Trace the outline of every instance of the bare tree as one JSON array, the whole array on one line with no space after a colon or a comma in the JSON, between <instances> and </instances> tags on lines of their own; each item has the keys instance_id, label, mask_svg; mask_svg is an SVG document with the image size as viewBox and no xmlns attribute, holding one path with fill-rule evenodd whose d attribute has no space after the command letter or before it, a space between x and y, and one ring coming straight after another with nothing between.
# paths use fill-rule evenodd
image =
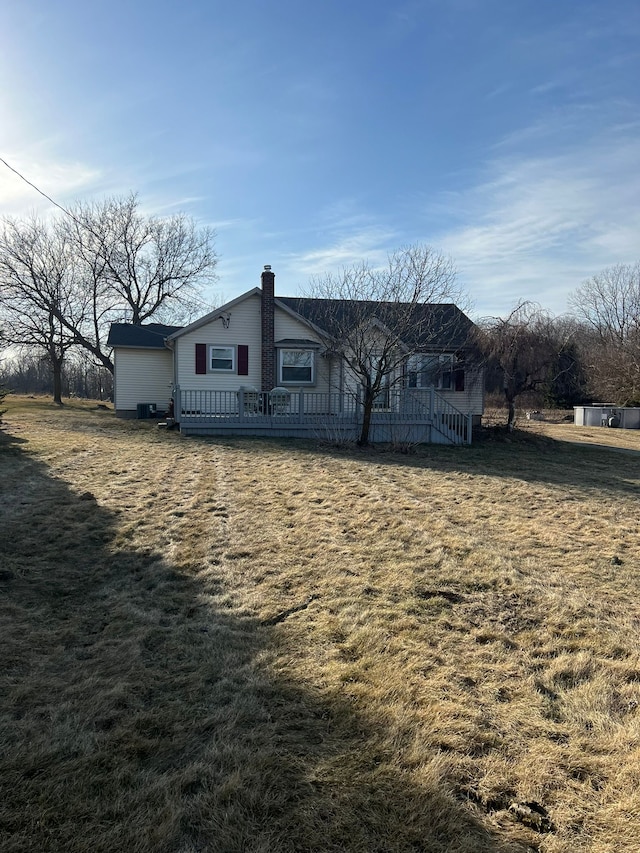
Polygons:
<instances>
[{"instance_id":1,"label":"bare tree","mask_svg":"<svg viewBox=\"0 0 640 853\"><path fill-rule=\"evenodd\" d=\"M593 393L604 399L621 404L640 403L640 262L633 265L616 265L587 280L570 296L570 305L575 315L584 327L580 339L584 361L588 365Z\"/></svg>"},{"instance_id":2,"label":"bare tree","mask_svg":"<svg viewBox=\"0 0 640 853\"><path fill-rule=\"evenodd\" d=\"M2 405L6 397L10 392L4 381L2 376L5 372L4 367L4 359L0 359L0 427L2 423L2 416L6 413L6 409L2 408ZM0 347L2 339L1 330L0 330Z\"/></svg>"},{"instance_id":3,"label":"bare tree","mask_svg":"<svg viewBox=\"0 0 640 853\"><path fill-rule=\"evenodd\" d=\"M581 342L584 327L570 314L553 319L553 330L555 334L557 355L550 368L548 382L543 389L545 403L553 407L566 409L576 405L584 404L588 398L588 375L583 357Z\"/></svg>"},{"instance_id":4,"label":"bare tree","mask_svg":"<svg viewBox=\"0 0 640 853\"><path fill-rule=\"evenodd\" d=\"M548 386L558 375L571 369L572 363L571 351L572 333L572 324L559 323L536 304L529 302L520 302L506 318L496 317L484 319L478 326L477 341L488 362L494 364L501 374L502 388L507 406L507 428L514 429L516 416L516 401L524 393L538 390L543 386Z\"/></svg>"},{"instance_id":5,"label":"bare tree","mask_svg":"<svg viewBox=\"0 0 640 853\"><path fill-rule=\"evenodd\" d=\"M202 288L214 281L217 256L213 247L214 232L208 228L198 228L190 217L180 213L167 218L142 215L136 195L123 198L112 198L100 203L77 205L66 225L79 257L85 264L89 288L100 304L106 301L107 308L114 306L127 311L133 324L138 326L152 317L158 321L186 313L191 315L194 305L202 307Z\"/></svg>"},{"instance_id":6,"label":"bare tree","mask_svg":"<svg viewBox=\"0 0 640 853\"><path fill-rule=\"evenodd\" d=\"M386 266L378 268L366 262L313 280L308 291L313 301L311 317L328 350L341 358L354 380L354 391L362 395L363 416L358 444L367 445L372 414L377 400L386 389L404 380L406 362L413 353L464 346L471 323L452 303L462 299L451 261L426 246L415 245L401 249L390 255ZM304 313L310 318L309 308Z\"/></svg>"},{"instance_id":7,"label":"bare tree","mask_svg":"<svg viewBox=\"0 0 640 853\"><path fill-rule=\"evenodd\" d=\"M52 372L54 401L62 406L62 373L65 356L75 343L74 333L68 329L66 318L72 315L73 297L73 260L66 242L36 218L24 222L18 222L9 219L5 220L0 237L0 305L3 317L2 339L6 344L38 350L46 357Z\"/></svg>"},{"instance_id":8,"label":"bare tree","mask_svg":"<svg viewBox=\"0 0 640 853\"><path fill-rule=\"evenodd\" d=\"M62 358L70 347L79 347L91 354L96 363L113 373L114 368L107 340L110 323L125 316L137 325L151 319L178 321L204 305L199 288L214 280L217 258L213 246L213 231L199 228L183 213L168 218L148 217L139 212L137 198L132 195L125 199L112 199L92 205L78 205L71 215L48 226L36 220L6 220L1 238L0 293L8 319L6 341L45 348L54 372L55 396L58 397Z\"/></svg>"}]
</instances>

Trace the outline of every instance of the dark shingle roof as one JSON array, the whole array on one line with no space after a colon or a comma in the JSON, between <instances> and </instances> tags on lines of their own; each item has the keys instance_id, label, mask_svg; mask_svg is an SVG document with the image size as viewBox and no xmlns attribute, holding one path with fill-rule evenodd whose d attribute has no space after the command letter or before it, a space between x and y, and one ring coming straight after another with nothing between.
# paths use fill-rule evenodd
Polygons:
<instances>
[{"instance_id":1,"label":"dark shingle roof","mask_svg":"<svg viewBox=\"0 0 640 853\"><path fill-rule=\"evenodd\" d=\"M164 349L164 341L167 336L177 331L183 327L158 324L137 325L122 323L111 323L107 344L112 347L120 347Z\"/></svg>"},{"instance_id":2,"label":"dark shingle roof","mask_svg":"<svg viewBox=\"0 0 640 853\"><path fill-rule=\"evenodd\" d=\"M375 320L392 329L406 327L407 311L411 316L411 325L403 333L402 340L410 348L428 348L454 350L465 348L474 323L454 304L417 304L365 302L352 302L348 300L318 299L302 297L277 297L277 300L329 335L339 337L343 331L366 319Z\"/></svg>"},{"instance_id":3,"label":"dark shingle roof","mask_svg":"<svg viewBox=\"0 0 640 853\"><path fill-rule=\"evenodd\" d=\"M288 338L286 339L282 339L275 342L275 346L281 348L294 348L298 347L307 348L321 348L321 344L317 340Z\"/></svg>"}]
</instances>

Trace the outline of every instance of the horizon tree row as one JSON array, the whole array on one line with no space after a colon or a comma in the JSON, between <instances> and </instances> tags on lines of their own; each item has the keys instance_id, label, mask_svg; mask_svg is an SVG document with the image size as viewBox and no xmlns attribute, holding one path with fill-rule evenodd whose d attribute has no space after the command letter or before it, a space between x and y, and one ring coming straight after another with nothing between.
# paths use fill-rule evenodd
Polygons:
<instances>
[{"instance_id":1,"label":"horizon tree row","mask_svg":"<svg viewBox=\"0 0 640 853\"><path fill-rule=\"evenodd\" d=\"M147 321L184 321L209 308L201 297L205 287L214 282L217 260L212 229L197 227L192 219L181 213L165 218L143 215L136 194L121 198L112 198L96 203L78 203L65 215L46 222L34 216L27 219L4 218L0 230L0 341L6 346L30 348L43 354L51 367L54 401L62 404L62 368L69 351L78 349L90 354L94 362L113 374L113 364L106 342L110 323L125 317L137 326Z\"/></svg>"},{"instance_id":2,"label":"horizon tree row","mask_svg":"<svg viewBox=\"0 0 640 853\"><path fill-rule=\"evenodd\" d=\"M587 280L571 294L569 301L571 313L555 318L535 303L525 301L518 303L508 316L487 318L478 323L478 342L487 364L487 389L501 392L507 408L507 425L513 429L516 417L516 402L523 394L536 394L542 404L564 408L596 400L619 405L640 406L640 263L612 266Z\"/></svg>"},{"instance_id":3,"label":"horizon tree row","mask_svg":"<svg viewBox=\"0 0 640 853\"><path fill-rule=\"evenodd\" d=\"M22 347L10 355L0 360L0 385L11 393L31 395L52 395L52 376L51 367L47 356L32 348ZM105 401L111 400L113 396L113 375L107 369L96 363L90 354L80 349L70 351L63 363L61 381L63 397L74 397Z\"/></svg>"}]
</instances>

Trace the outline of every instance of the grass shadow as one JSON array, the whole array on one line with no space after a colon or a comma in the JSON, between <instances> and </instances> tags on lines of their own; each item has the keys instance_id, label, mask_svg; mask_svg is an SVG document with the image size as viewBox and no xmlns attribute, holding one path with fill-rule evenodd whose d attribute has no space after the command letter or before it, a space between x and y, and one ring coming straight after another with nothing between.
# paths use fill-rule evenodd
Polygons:
<instances>
[{"instance_id":1,"label":"grass shadow","mask_svg":"<svg viewBox=\"0 0 640 853\"><path fill-rule=\"evenodd\" d=\"M79 493L19 448L19 441L2 441L0 548L4 568L0 580L4 649L1 667L0 728L4 748L0 760L0 828L6 853L26 850L107 853L130 850L140 853L327 851L425 851L524 851L516 842L501 842L468 808L457 802L435 770L422 786L410 785L375 748L379 733L344 700L327 703L269 667L281 628L259 623L212 572L184 574L153 549L123 548L115 542L116 514L101 506L90 492Z\"/></svg>"}]
</instances>

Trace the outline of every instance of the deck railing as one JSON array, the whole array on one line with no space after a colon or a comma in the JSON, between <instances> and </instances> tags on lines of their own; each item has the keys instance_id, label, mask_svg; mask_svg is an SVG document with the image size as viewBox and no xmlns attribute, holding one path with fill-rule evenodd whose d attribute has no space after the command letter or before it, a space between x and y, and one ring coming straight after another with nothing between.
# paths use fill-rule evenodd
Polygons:
<instances>
[{"instance_id":1,"label":"deck railing","mask_svg":"<svg viewBox=\"0 0 640 853\"><path fill-rule=\"evenodd\" d=\"M179 420L209 418L219 420L240 421L259 418L301 418L335 416L355 416L357 409L357 401L354 397L337 393L319 393L278 391L274 392L197 390L175 389L174 398L175 411L179 413Z\"/></svg>"},{"instance_id":2,"label":"deck railing","mask_svg":"<svg viewBox=\"0 0 640 853\"><path fill-rule=\"evenodd\" d=\"M178 387L174 389L174 408L176 420L186 427L209 424L213 427L240 424L245 429L254 428L283 430L287 425L326 428L358 428L362 419L362 401L360 395L333 392L325 393L279 389L269 392L260 392L252 390L226 391L182 389ZM449 443L460 444L471 443L471 417L457 409L432 388L420 389L393 388L380 395L373 407L371 425L423 425L436 430Z\"/></svg>"},{"instance_id":3,"label":"deck railing","mask_svg":"<svg viewBox=\"0 0 640 853\"><path fill-rule=\"evenodd\" d=\"M470 444L472 433L472 419L470 415L459 410L441 395L434 392L433 427L444 435L452 439L454 444Z\"/></svg>"}]
</instances>

